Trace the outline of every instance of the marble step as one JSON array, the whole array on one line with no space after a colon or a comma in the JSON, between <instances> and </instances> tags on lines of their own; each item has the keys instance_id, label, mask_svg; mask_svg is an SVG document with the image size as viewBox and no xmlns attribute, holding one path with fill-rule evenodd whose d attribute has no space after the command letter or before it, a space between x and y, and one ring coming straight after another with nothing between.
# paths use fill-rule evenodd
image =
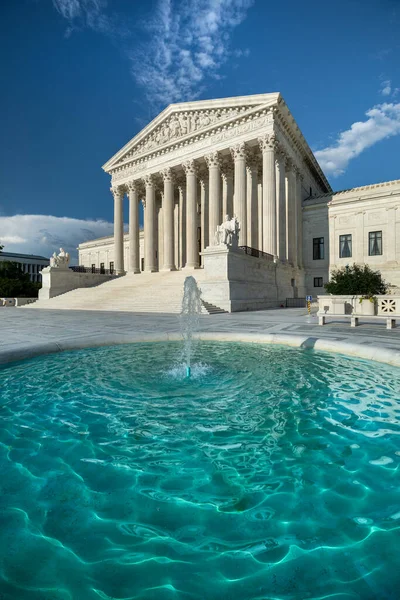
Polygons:
<instances>
[{"instance_id":1,"label":"marble step","mask_svg":"<svg viewBox=\"0 0 400 600\"><path fill-rule=\"evenodd\" d=\"M38 309L79 310L145 312L180 314L184 283L187 274L181 271L149 274L145 273L138 275L128 274L89 288L79 288L65 293L48 300L40 300L28 306ZM205 303L202 308L202 314L211 314L225 312L211 304ZM201 282L204 278L204 272L200 269L194 273L201 289Z\"/></svg>"}]
</instances>

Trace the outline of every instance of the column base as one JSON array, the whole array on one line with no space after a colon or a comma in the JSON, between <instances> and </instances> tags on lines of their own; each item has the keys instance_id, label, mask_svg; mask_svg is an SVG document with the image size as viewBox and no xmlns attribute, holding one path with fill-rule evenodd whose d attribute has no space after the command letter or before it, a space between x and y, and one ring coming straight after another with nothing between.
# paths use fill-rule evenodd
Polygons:
<instances>
[{"instance_id":1,"label":"column base","mask_svg":"<svg viewBox=\"0 0 400 600\"><path fill-rule=\"evenodd\" d=\"M170 272L175 271L178 269L174 266L163 266L161 270L163 272Z\"/></svg>"},{"instance_id":2,"label":"column base","mask_svg":"<svg viewBox=\"0 0 400 600\"><path fill-rule=\"evenodd\" d=\"M146 268L145 267L144 272L150 273L154 273L159 271L158 270L156 267L148 267L150 268Z\"/></svg>"},{"instance_id":3,"label":"column base","mask_svg":"<svg viewBox=\"0 0 400 600\"><path fill-rule=\"evenodd\" d=\"M128 272L131 274L141 274L141 272L139 268L137 269L135 269L131 271Z\"/></svg>"},{"instance_id":4,"label":"column base","mask_svg":"<svg viewBox=\"0 0 400 600\"><path fill-rule=\"evenodd\" d=\"M197 264L187 264L181 269L184 271L189 270L187 271L192 271L200 268L201 267Z\"/></svg>"}]
</instances>

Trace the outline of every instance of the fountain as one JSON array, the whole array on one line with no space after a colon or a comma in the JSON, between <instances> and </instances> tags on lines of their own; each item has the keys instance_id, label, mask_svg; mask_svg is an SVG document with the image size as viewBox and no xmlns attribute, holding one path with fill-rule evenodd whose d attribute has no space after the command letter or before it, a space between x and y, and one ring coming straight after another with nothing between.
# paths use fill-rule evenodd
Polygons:
<instances>
[{"instance_id":1,"label":"fountain","mask_svg":"<svg viewBox=\"0 0 400 600\"><path fill-rule=\"evenodd\" d=\"M201 292L194 277L192 276L185 277L184 286L184 290L182 302L182 308L180 316L181 326L181 332L184 342L184 352L186 364L186 376L190 378L191 372L191 359L193 334L198 330L201 311L202 307L201 296Z\"/></svg>"}]
</instances>

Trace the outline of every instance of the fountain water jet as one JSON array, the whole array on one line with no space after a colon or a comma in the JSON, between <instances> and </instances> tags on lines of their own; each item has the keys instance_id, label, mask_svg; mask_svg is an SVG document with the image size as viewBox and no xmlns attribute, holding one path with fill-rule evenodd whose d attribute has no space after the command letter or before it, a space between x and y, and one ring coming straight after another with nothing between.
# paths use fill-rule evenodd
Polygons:
<instances>
[{"instance_id":1,"label":"fountain water jet","mask_svg":"<svg viewBox=\"0 0 400 600\"><path fill-rule=\"evenodd\" d=\"M201 291L198 287L196 280L192 275L185 278L184 285L184 290L182 302L182 308L180 316L181 326L181 332L184 342L184 352L186 364L186 376L190 378L191 372L191 359L193 334L199 329L199 320L202 308L201 295Z\"/></svg>"}]
</instances>

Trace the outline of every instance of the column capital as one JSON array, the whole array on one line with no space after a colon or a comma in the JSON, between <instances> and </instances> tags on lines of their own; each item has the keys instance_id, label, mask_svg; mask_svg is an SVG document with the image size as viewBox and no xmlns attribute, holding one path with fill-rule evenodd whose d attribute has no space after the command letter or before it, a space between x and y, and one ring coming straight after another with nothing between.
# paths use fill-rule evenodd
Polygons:
<instances>
[{"instance_id":1,"label":"column capital","mask_svg":"<svg viewBox=\"0 0 400 600\"><path fill-rule=\"evenodd\" d=\"M175 183L175 175L170 167L168 167L160 171L164 183L166 182L170 182Z\"/></svg>"},{"instance_id":2,"label":"column capital","mask_svg":"<svg viewBox=\"0 0 400 600\"><path fill-rule=\"evenodd\" d=\"M266 134L258 138L259 145L261 150L263 153L269 151L276 151L278 148L278 142L275 134L273 133L271 134Z\"/></svg>"},{"instance_id":3,"label":"column capital","mask_svg":"<svg viewBox=\"0 0 400 600\"><path fill-rule=\"evenodd\" d=\"M156 183L156 179L154 174L148 174L143 177L143 182L146 187L155 187Z\"/></svg>"},{"instance_id":4,"label":"column capital","mask_svg":"<svg viewBox=\"0 0 400 600\"><path fill-rule=\"evenodd\" d=\"M253 152L248 152L246 156L246 167L248 171L250 171L257 170L260 164L260 158L258 154L256 152L252 151Z\"/></svg>"},{"instance_id":5,"label":"column capital","mask_svg":"<svg viewBox=\"0 0 400 600\"><path fill-rule=\"evenodd\" d=\"M141 187L141 184L139 180L130 180L132 181L128 181L126 185L128 192L139 192Z\"/></svg>"},{"instance_id":6,"label":"column capital","mask_svg":"<svg viewBox=\"0 0 400 600\"><path fill-rule=\"evenodd\" d=\"M276 161L279 167L279 163L284 165L287 158L287 154L280 144L279 143L278 148L276 154Z\"/></svg>"},{"instance_id":7,"label":"column capital","mask_svg":"<svg viewBox=\"0 0 400 600\"><path fill-rule=\"evenodd\" d=\"M214 151L204 156L204 158L206 162L209 169L213 167L221 167L221 157L218 151Z\"/></svg>"},{"instance_id":8,"label":"column capital","mask_svg":"<svg viewBox=\"0 0 400 600\"><path fill-rule=\"evenodd\" d=\"M230 151L233 159L235 161L239 159L245 159L247 154L247 148L245 142L240 142L242 143L235 144L234 146L230 147Z\"/></svg>"},{"instance_id":9,"label":"column capital","mask_svg":"<svg viewBox=\"0 0 400 600\"><path fill-rule=\"evenodd\" d=\"M300 177L301 173L301 171L298 165L294 163L293 165L293 169L296 176L299 177Z\"/></svg>"},{"instance_id":10,"label":"column capital","mask_svg":"<svg viewBox=\"0 0 400 600\"><path fill-rule=\"evenodd\" d=\"M194 159L190 159L182 163L182 167L185 172L186 175L194 174L195 176L197 173L197 166Z\"/></svg>"},{"instance_id":11,"label":"column capital","mask_svg":"<svg viewBox=\"0 0 400 600\"><path fill-rule=\"evenodd\" d=\"M285 165L286 171L293 171L294 173L295 164L292 158L286 155L285 160Z\"/></svg>"},{"instance_id":12,"label":"column capital","mask_svg":"<svg viewBox=\"0 0 400 600\"><path fill-rule=\"evenodd\" d=\"M114 198L119 197L123 197L125 193L125 191L124 186L120 185L118 186L114 186L110 187L110 190Z\"/></svg>"}]
</instances>

